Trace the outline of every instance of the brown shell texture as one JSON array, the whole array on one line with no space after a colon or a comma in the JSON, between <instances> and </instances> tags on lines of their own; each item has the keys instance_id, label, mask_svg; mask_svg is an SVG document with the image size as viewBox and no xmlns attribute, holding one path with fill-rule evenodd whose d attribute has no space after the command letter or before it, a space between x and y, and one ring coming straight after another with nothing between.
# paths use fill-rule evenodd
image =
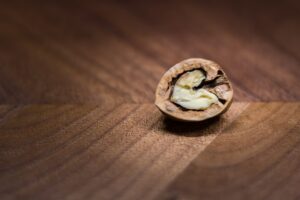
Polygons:
<instances>
[{"instance_id":1,"label":"brown shell texture","mask_svg":"<svg viewBox=\"0 0 300 200\"><path fill-rule=\"evenodd\" d=\"M233 97L233 91L232 86L227 77L225 73L218 64L212 61L200 58L190 58L179 63L170 68L163 76L160 81L157 87L156 92L155 104L163 113L172 118L183 121L202 121L222 114L227 111L231 104ZM177 105L170 100L172 93L173 88L176 81L180 76L186 72L191 71L198 69L204 71L206 75L204 82L203 88L213 93L217 96L219 100L219 104L213 104L204 110L191 110L185 109Z\"/></svg>"}]
</instances>

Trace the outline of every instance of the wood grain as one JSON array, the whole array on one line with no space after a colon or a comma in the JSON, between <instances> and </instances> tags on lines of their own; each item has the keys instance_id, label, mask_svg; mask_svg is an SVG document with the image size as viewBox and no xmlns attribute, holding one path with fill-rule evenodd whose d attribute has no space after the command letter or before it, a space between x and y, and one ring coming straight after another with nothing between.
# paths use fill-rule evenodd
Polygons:
<instances>
[{"instance_id":1,"label":"wood grain","mask_svg":"<svg viewBox=\"0 0 300 200\"><path fill-rule=\"evenodd\" d=\"M31 0L25 1L12 0L0 2L0 199L146 199L300 199L300 173L299 168L300 96L299 71L300 59L300 7L297 1L290 0L282 2L242 1L161 1L43 1ZM153 104L155 88L163 73L170 67L182 60L191 57L201 57L219 62L232 82L235 94L233 105L227 113L221 117L203 123L187 124L166 120Z\"/></svg>"},{"instance_id":2,"label":"wood grain","mask_svg":"<svg viewBox=\"0 0 300 200\"><path fill-rule=\"evenodd\" d=\"M164 198L177 199L218 199L222 197L228 199L267 199L281 199L285 197L292 199L297 198L300 178L299 164L299 149L300 103L235 103L231 109L221 118L198 124L182 124L162 118L161 114L150 104L128 104L99 106L87 105L67 105L59 106L47 105L23 106L12 116L7 117L1 122L0 155L0 194L3 199L142 199Z\"/></svg>"},{"instance_id":3,"label":"wood grain","mask_svg":"<svg viewBox=\"0 0 300 200\"><path fill-rule=\"evenodd\" d=\"M83 1L62 1L58 2L48 1L41 3L32 0L27 2L17 1L1 1L0 6L0 103L48 103L123 102L153 102L155 88L162 74L170 67L182 60L191 57L201 57L213 60L221 64L233 82L235 91L235 99L239 101L266 101L299 100L300 94L298 79L299 75L299 38L300 30L298 25L300 20L298 4L292 1L268 4L257 2L242 3L236 2L227 3L213 2L180 1L159 3L131 2L124 3L116 2Z\"/></svg>"},{"instance_id":4,"label":"wood grain","mask_svg":"<svg viewBox=\"0 0 300 200\"><path fill-rule=\"evenodd\" d=\"M267 104L257 103L250 106L229 126L214 140L210 144L187 168L169 187L163 195L165 199L298 199L300 194L299 192L300 178L300 161L299 157L300 153L300 137L299 133L300 127L300 103L269 103Z\"/></svg>"},{"instance_id":5,"label":"wood grain","mask_svg":"<svg viewBox=\"0 0 300 200\"><path fill-rule=\"evenodd\" d=\"M7 117L0 126L0 159L0 193L2 198L41 199L109 199L131 199L150 198L156 195L203 150L214 140L223 129L227 126L248 106L244 103L236 103L226 115L221 118L212 120L202 124L187 124L183 126L163 118L159 111L151 104L129 104L98 106L83 106L67 105L59 106L45 105L27 106L21 107L14 117Z\"/></svg>"}]
</instances>

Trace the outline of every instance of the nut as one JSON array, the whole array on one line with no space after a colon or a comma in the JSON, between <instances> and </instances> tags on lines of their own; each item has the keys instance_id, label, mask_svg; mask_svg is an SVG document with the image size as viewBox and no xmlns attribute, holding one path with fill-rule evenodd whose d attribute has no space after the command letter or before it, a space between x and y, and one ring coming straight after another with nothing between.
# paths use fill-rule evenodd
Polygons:
<instances>
[{"instance_id":1,"label":"nut","mask_svg":"<svg viewBox=\"0 0 300 200\"><path fill-rule=\"evenodd\" d=\"M205 76L203 72L199 70L192 70L194 71L187 72L181 75L174 85L173 90L171 97L172 102L181 106L184 108L191 110L204 110L208 108L212 103L217 103L218 99L216 95L212 93L205 89L199 88L201 89L196 89L202 82L205 78Z\"/></svg>"},{"instance_id":2,"label":"nut","mask_svg":"<svg viewBox=\"0 0 300 200\"><path fill-rule=\"evenodd\" d=\"M184 121L202 121L219 115L225 112L231 105L233 94L232 86L224 72L219 65L212 61L199 58L193 58L182 61L171 68L164 74L159 83L156 90L156 97L155 104L163 113L172 118Z\"/></svg>"}]
</instances>

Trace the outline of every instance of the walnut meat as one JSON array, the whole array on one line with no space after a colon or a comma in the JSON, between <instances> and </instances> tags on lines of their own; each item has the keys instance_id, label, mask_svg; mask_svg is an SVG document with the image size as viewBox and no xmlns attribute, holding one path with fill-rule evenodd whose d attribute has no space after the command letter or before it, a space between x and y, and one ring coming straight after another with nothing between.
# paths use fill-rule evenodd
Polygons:
<instances>
[{"instance_id":1,"label":"walnut meat","mask_svg":"<svg viewBox=\"0 0 300 200\"><path fill-rule=\"evenodd\" d=\"M232 86L224 72L219 65L212 61L199 58L193 58L182 61L171 68L164 74L159 83L156 90L156 97L155 104L163 113L172 118L185 121L202 121L219 115L225 112L231 105L233 94Z\"/></svg>"}]
</instances>

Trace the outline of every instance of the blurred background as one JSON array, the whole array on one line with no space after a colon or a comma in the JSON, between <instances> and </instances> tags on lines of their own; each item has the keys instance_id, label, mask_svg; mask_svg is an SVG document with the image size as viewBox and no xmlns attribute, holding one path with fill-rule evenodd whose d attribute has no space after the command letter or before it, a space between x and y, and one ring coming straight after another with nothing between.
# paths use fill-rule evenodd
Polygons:
<instances>
[{"instance_id":1,"label":"blurred background","mask_svg":"<svg viewBox=\"0 0 300 200\"><path fill-rule=\"evenodd\" d=\"M300 9L298 1L108 1L0 1L0 103L51 103L118 102L153 102L156 85L164 72L179 61L192 57L200 57L216 61L224 68L234 85L236 101L294 101L300 98L299 70L300 48Z\"/></svg>"}]
</instances>

